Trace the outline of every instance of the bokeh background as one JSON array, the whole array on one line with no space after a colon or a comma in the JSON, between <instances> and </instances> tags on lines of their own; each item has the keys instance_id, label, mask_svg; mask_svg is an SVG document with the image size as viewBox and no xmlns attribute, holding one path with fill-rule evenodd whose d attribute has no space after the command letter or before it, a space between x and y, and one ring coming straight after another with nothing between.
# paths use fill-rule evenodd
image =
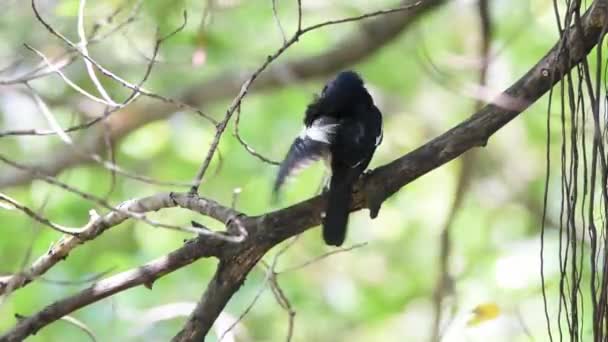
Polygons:
<instances>
[{"instance_id":1,"label":"bokeh background","mask_svg":"<svg viewBox=\"0 0 608 342\"><path fill-rule=\"evenodd\" d=\"M448 281L443 286L441 334L444 341L546 341L539 257L545 169L547 101L545 97L493 136L487 145L414 181L386 202L377 220L370 220L366 210L352 214L346 245L357 248L329 256L305 267L278 275L278 281L296 312L293 341L424 341L432 337L440 263L442 231L449 225ZM544 55L558 38L551 0L490 0L492 35L487 85L478 91L481 38L477 2L470 0L447 1L427 12L399 36L357 64L343 66L360 72L384 116L384 140L370 166L382 165L410 151L471 115L479 98L485 99L510 85ZM157 28L166 33L181 25L185 9L189 18L185 29L164 43L145 87L159 94L177 97L205 81L229 73L245 73L256 68L283 43L270 0L227 0L193 1L144 1L134 21L89 48L93 58L119 76L136 83L144 73L153 47ZM172 251L191 235L129 221L78 248L42 278L0 300L0 332L15 325L15 313L27 315L90 284L91 279L124 271ZM204 259L158 280L151 291L141 286L76 311L73 317L86 324L100 341L164 341L177 333L214 271L216 261ZM205 155L215 130L197 114L185 109L136 129L114 142L115 162L127 171L161 180L187 182L193 178ZM232 134L232 123L220 144L221 160L215 157L200 193L225 204L232 202L234 189L240 189L236 206L247 214L259 214L309 198L316 193L323 175L322 165L316 165L289 184L279 205L271 203L271 185L277 169L250 155ZM241 108L240 133L257 151L274 160L280 160L299 131L305 107L332 73L309 80L287 77L283 86L247 95ZM67 48L36 20L28 1L5 0L0 3L0 80L11 80L41 64L38 57L22 45L28 43L52 58L61 55ZM0 209L0 273L16 273L45 252L61 235L17 212ZM81 226L87 222L89 210L106 211L70 193L36 180L1 188L0 190L64 226ZM186 187L153 185L113 174L97 164L78 165L66 169L56 177L80 189L105 198L115 204L128 199ZM288 316L267 288L254 306L225 340L250 341L279 341L285 338ZM65 127L102 113L104 109L74 92L55 74L30 82ZM0 130L48 127L24 85L0 85ZM397 6L396 1L338 1L302 0L305 25ZM361 21L323 28L307 34L274 63L320 54L352 34L360 34ZM32 165L66 148L57 136L0 137L0 152L15 160ZM76 42L77 0L43 1L39 3L42 15L59 31ZM280 259L277 270L287 269L330 251L321 241L319 228L306 232ZM230 302L217 325L220 331L243 312L265 283L265 271L261 268L254 270ZM545 273L550 312L555 312L559 231L550 223L545 230ZM87 31L122 5L128 6L113 22L104 24L100 31L110 33L136 2L118 0L91 1L86 8ZM39 332L31 341L84 341L90 337L72 325L60 320ZM297 22L296 1L276 0L277 13L285 33L290 36ZM84 89L95 92L81 59L64 68L65 73ZM171 209L150 216L156 220L174 224L186 224L195 217L187 211ZM222 118L233 96L205 103L201 110L214 118ZM559 208L559 183L550 183L548 222L555 221ZM113 81L102 77L102 82L112 95L123 99L129 92ZM458 210L449 218L459 183L465 179ZM16 170L0 164L0 175L6 179ZM89 130L72 133L76 141L87 139ZM142 96L135 105L155 102ZM114 114L129 119L129 110Z\"/></svg>"}]
</instances>

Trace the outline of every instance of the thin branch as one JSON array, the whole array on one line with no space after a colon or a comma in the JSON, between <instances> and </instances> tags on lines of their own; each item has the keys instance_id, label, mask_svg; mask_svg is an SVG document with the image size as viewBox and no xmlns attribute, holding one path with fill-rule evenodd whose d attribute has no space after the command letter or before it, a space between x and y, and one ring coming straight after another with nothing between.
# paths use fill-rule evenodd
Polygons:
<instances>
[{"instance_id":1,"label":"thin branch","mask_svg":"<svg viewBox=\"0 0 608 342\"><path fill-rule=\"evenodd\" d=\"M87 39L84 26L84 12L86 4L86 0L79 0L79 7L77 25L77 29L78 35L80 39L80 43L76 44L80 47L80 49L83 55L89 57L88 46ZM109 95L97 77L95 71L91 62L87 58L83 58L87 72L91 80L101 96L105 101L113 106L117 105L116 104Z\"/></svg>"},{"instance_id":2,"label":"thin branch","mask_svg":"<svg viewBox=\"0 0 608 342\"><path fill-rule=\"evenodd\" d=\"M61 318L61 320L66 322L69 324L74 326L85 333L90 339L91 341L95 342L98 340L97 339L91 328L89 328L86 324L79 320L71 316L66 315Z\"/></svg>"},{"instance_id":3,"label":"thin branch","mask_svg":"<svg viewBox=\"0 0 608 342\"><path fill-rule=\"evenodd\" d=\"M318 256L310 260L304 262L300 264L288 267L280 271L277 271L277 274L283 274L289 272L296 271L309 266L335 254L347 252L366 246L367 242L359 243L348 247L342 247L336 248L328 252Z\"/></svg>"},{"instance_id":4,"label":"thin branch","mask_svg":"<svg viewBox=\"0 0 608 342\"><path fill-rule=\"evenodd\" d=\"M72 193L84 199L101 206L109 210L146 223L151 226L156 227L204 235L209 235L208 231L193 226L185 227L161 223L149 219L143 214L131 212L120 207L115 207L110 204L104 199L78 189L53 177L47 175L37 170L11 160L0 154L0 161L10 166L36 174L37 178L51 185L55 186Z\"/></svg>"},{"instance_id":5,"label":"thin branch","mask_svg":"<svg viewBox=\"0 0 608 342\"><path fill-rule=\"evenodd\" d=\"M283 309L287 313L288 317L288 327L287 331L286 342L290 342L293 336L294 329L295 323L295 318L296 312L293 308L291 303L280 286L277 279L276 274L271 279L270 284L272 291L277 302Z\"/></svg>"},{"instance_id":6,"label":"thin branch","mask_svg":"<svg viewBox=\"0 0 608 342\"><path fill-rule=\"evenodd\" d=\"M330 74L369 57L409 28L415 21L430 10L444 3L444 0L427 0L412 10L370 20L338 42L319 54L292 60L275 65L260 76L251 91L267 90L285 85L286 75L298 81L305 81ZM200 106L233 96L239 90L238 85L243 83L250 72L229 69L206 81L183 90L178 101L196 106ZM116 117L110 118L111 136L112 141L116 141L138 128L148 123L166 118L181 108L177 103L165 102L160 104L154 103L138 106L136 104L122 110L129 120L122 120ZM36 168L54 176L63 170L91 161L60 149L39 161ZM0 188L27 183L33 179L30 172L8 171L0 174ZM103 132L90 131L77 144L87 151L100 151L103 145Z\"/></svg>"},{"instance_id":7,"label":"thin branch","mask_svg":"<svg viewBox=\"0 0 608 342\"><path fill-rule=\"evenodd\" d=\"M148 63L142 79L137 85L133 85L113 74L104 68L82 51L78 50L78 46L66 40L67 44L81 54L86 62L102 71L109 74L108 77L116 79L115 80L132 91L132 92L123 103L117 104L112 101L107 102L85 91L70 80L57 68L52 65L46 56L39 51L26 44L25 46L39 55L49 66L56 73L70 86L75 90L80 93L96 102L101 103L110 107L103 115L92 119L84 123L70 127L65 129L66 132L70 132L88 128L106 119L113 113L125 107L136 99L139 95L143 95L175 105L180 109L192 110L202 117L215 124L217 123L214 119L208 116L198 109L176 100L146 91L142 87L150 75L157 56L161 46L164 42L183 30L187 23L187 12L183 11L184 20L180 26L170 33L156 39L152 56ZM50 135L57 133L54 131L48 131L31 129L0 132L0 138L4 136L19 135ZM66 38L54 31L50 31L61 39ZM42 22L47 26L47 22Z\"/></svg>"},{"instance_id":8,"label":"thin branch","mask_svg":"<svg viewBox=\"0 0 608 342\"><path fill-rule=\"evenodd\" d=\"M117 173L129 178L139 181L151 184L178 186L190 186L193 184L186 182L175 182L161 181L129 172L116 165L114 161L108 162L96 153L91 153L83 151L75 145L70 137L66 134L67 132L90 127L96 123L106 119L114 112L121 108L125 107L136 99L139 94L137 89L133 90L132 94L122 103L111 109L107 109L104 115L93 119L83 124L71 127L66 130L62 129L46 105L27 82L25 84L33 94L34 100L37 106L44 115L52 129L52 133L59 135L62 140L71 147L73 151L82 156L93 160L112 172L112 174ZM147 80L151 73L155 59L162 43L183 29L186 22L185 18L184 24L165 36L157 39L153 51L153 57L148 64L144 76L137 86L139 88ZM110 138L105 133L104 140L107 144ZM3 134L4 133L0 133L0 138ZM47 132L38 132L42 134ZM186 15L184 11L184 19Z\"/></svg>"},{"instance_id":9,"label":"thin branch","mask_svg":"<svg viewBox=\"0 0 608 342\"><path fill-rule=\"evenodd\" d=\"M240 134L239 128L241 113L240 106L236 115L233 134L237 139L240 144L244 147L247 152L255 157L268 164L276 166L280 165L280 162L269 159L271 158L266 157L259 153L244 140Z\"/></svg>"},{"instance_id":10,"label":"thin branch","mask_svg":"<svg viewBox=\"0 0 608 342\"><path fill-rule=\"evenodd\" d=\"M28 245L22 259L21 263L17 269L17 273L21 274L26 267L30 260L33 252L34 244L36 239L39 235L41 231L41 227L38 225L33 225L31 231L31 236L28 242ZM3 286L5 287L0 293L0 311L4 303L6 303L12 292L16 283L8 283L8 286ZM50 202L52 190L45 191L45 193L42 201L35 212L37 215L42 216L46 207ZM0 279L0 287L2 282Z\"/></svg>"},{"instance_id":11,"label":"thin branch","mask_svg":"<svg viewBox=\"0 0 608 342\"><path fill-rule=\"evenodd\" d=\"M26 270L20 274L16 274L0 279L0 295L4 293L7 288L17 289L26 285L36 278L44 274L55 265L66 258L74 249L97 237L109 229L120 224L130 217L125 213L143 213L155 211L165 208L179 207L191 210L205 216L210 217L222 223L231 223L242 213L221 205L214 201L200 197L179 193L160 193L155 195L127 201L119 205L120 211L112 211L102 217L92 211L90 222L82 228L77 236L65 236L51 246L49 250L41 256ZM212 241L222 241L226 243L233 243L234 237L208 231L204 236Z\"/></svg>"},{"instance_id":12,"label":"thin branch","mask_svg":"<svg viewBox=\"0 0 608 342\"><path fill-rule=\"evenodd\" d=\"M45 283L63 286L79 286L93 283L98 281L109 274L113 271L114 267L112 267L104 271L99 272L89 276L84 277L80 279L71 280L55 279L43 276L39 277L40 281Z\"/></svg>"},{"instance_id":13,"label":"thin branch","mask_svg":"<svg viewBox=\"0 0 608 342\"><path fill-rule=\"evenodd\" d=\"M41 216L33 210L21 204L17 201L4 194L0 193L0 207L9 210L16 209L22 212L34 220L51 228L61 233L73 236L77 236L81 230L80 228L71 228L67 227L54 223L45 217ZM8 204L8 206L2 205L3 202Z\"/></svg>"},{"instance_id":14,"label":"thin branch","mask_svg":"<svg viewBox=\"0 0 608 342\"><path fill-rule=\"evenodd\" d=\"M203 113L202 111L180 101L149 91L141 87L141 84L137 85L130 83L107 69L83 52L81 48L55 29L41 17L36 6L36 0L31 1L32 8L37 19L49 32L67 44L71 48L83 57L84 60L87 61L104 75L113 80L122 86L133 91L133 94L127 98L132 100L137 96L142 95L168 103L176 106L180 109L190 109L209 121L215 124L215 120ZM187 12L183 11L183 23L178 28L166 35L158 39L155 46L155 56L160 45L166 40L183 30L187 23ZM149 69L153 65L154 58L149 64ZM145 74L149 76L149 70ZM126 100L125 103L132 102Z\"/></svg>"},{"instance_id":15,"label":"thin branch","mask_svg":"<svg viewBox=\"0 0 608 342\"><path fill-rule=\"evenodd\" d=\"M84 96L95 102L111 107L115 107L115 105L93 95L83 89L68 78L59 68L52 64L48 58L44 54L38 50L27 44L23 44L26 48L35 53L46 63L47 67L55 73L60 76L63 81L74 90Z\"/></svg>"},{"instance_id":16,"label":"thin branch","mask_svg":"<svg viewBox=\"0 0 608 342\"><path fill-rule=\"evenodd\" d=\"M273 16L274 18L282 38L283 44L285 44L287 40L285 32L281 23L277 9L277 0L271 0L272 6Z\"/></svg>"},{"instance_id":17,"label":"thin branch","mask_svg":"<svg viewBox=\"0 0 608 342\"><path fill-rule=\"evenodd\" d=\"M298 12L297 30L298 32L302 30L302 17L303 19L302 10L302 5L301 1L303 0L296 0L297 2L297 14Z\"/></svg>"},{"instance_id":18,"label":"thin branch","mask_svg":"<svg viewBox=\"0 0 608 342\"><path fill-rule=\"evenodd\" d=\"M250 88L258 77L269 65L283 54L287 49L298 41L300 37L307 33L327 26L357 21L391 13L412 10L422 3L420 1L413 4L393 9L377 11L357 16L323 22L318 24L312 25L303 29L299 29L293 34L292 38L287 41L263 62L242 85L238 94L231 103L223 119L216 127L216 133L204 159L193 181L194 184L190 191L197 194L203 177L207 170L218 146L223 133L228 123L237 109L239 109L244 98L247 94ZM257 152L256 156L261 157Z\"/></svg>"},{"instance_id":19,"label":"thin branch","mask_svg":"<svg viewBox=\"0 0 608 342\"><path fill-rule=\"evenodd\" d=\"M234 329L244 318L251 310L257 302L260 297L269 284L276 283L276 274L275 269L280 257L290 248L297 242L299 236L298 235L282 247L273 258L272 262L269 264L262 260L260 265L263 265L265 269L265 275L264 280L260 286L254 297L244 310L241 313L234 322L227 327L218 338L218 342L222 341L224 337Z\"/></svg>"},{"instance_id":20,"label":"thin branch","mask_svg":"<svg viewBox=\"0 0 608 342\"><path fill-rule=\"evenodd\" d=\"M215 255L220 255L224 247L224 241L199 238L193 242L185 245L171 253L137 268L123 272L92 284L91 286L71 296L56 302L40 312L20 320L16 328L0 337L2 342L23 340L24 337L35 333L43 327L78 309L112 295L133 287L143 285L151 289L155 280L180 268L190 264L198 259Z\"/></svg>"},{"instance_id":21,"label":"thin branch","mask_svg":"<svg viewBox=\"0 0 608 342\"><path fill-rule=\"evenodd\" d=\"M60 138L63 142L69 145L73 145L71 137L63 130L53 114L45 103L40 97L37 93L29 84L30 83L25 83L26 86L30 91L36 105L44 117L51 128Z\"/></svg>"},{"instance_id":22,"label":"thin branch","mask_svg":"<svg viewBox=\"0 0 608 342\"><path fill-rule=\"evenodd\" d=\"M92 31L92 37L89 41L89 45L95 43L99 42L104 40L115 33L121 31L125 27L131 23L137 20L137 16L141 9L144 0L136 0L128 14L126 18L124 19L114 27L104 34L99 34L100 30L106 23L108 24L113 22L115 17L126 7L127 2L125 0L124 6L120 6L116 8L114 12L109 16L103 20L103 23L97 23L93 26Z\"/></svg>"},{"instance_id":23,"label":"thin branch","mask_svg":"<svg viewBox=\"0 0 608 342\"><path fill-rule=\"evenodd\" d=\"M356 16L349 17L341 19L333 20L326 21L321 23L309 26L299 31L300 36L307 32L315 30L327 26L345 23L358 21L366 19L393 13L412 10L422 4L422 1L417 1L417 2L400 7L389 9L376 11Z\"/></svg>"},{"instance_id":24,"label":"thin branch","mask_svg":"<svg viewBox=\"0 0 608 342\"><path fill-rule=\"evenodd\" d=\"M108 32L105 34L101 35L100 32L103 27L112 23L115 21L115 17L123 11L127 4L126 0L122 5L117 7L109 16L97 22L93 27L91 37L88 42L88 45L99 43L109 37L113 34L120 31L129 24L135 21L135 18L139 11L143 0L138 0L131 10L127 18L123 20ZM23 74L12 79L4 80L0 80L0 85L13 85L31 81L40 78L45 77L53 73L53 70L49 70L45 63L41 63L41 65ZM53 62L54 66L60 69L72 64L76 60L77 52L73 49L72 48L56 59L60 62Z\"/></svg>"},{"instance_id":25,"label":"thin branch","mask_svg":"<svg viewBox=\"0 0 608 342\"><path fill-rule=\"evenodd\" d=\"M193 110L203 117L212 122L214 122L214 120L206 115L201 111L178 100L163 96L145 89L140 86L131 83L120 77L104 67L89 56L83 53L79 46L72 42L66 37L55 29L48 23L41 16L36 5L36 0L31 0L32 8L37 19L49 32L64 42L73 49L105 76L115 81L120 85L133 91L138 94L141 94L176 106L179 108L184 108ZM180 27L163 37L156 43L159 44L181 31L187 25L187 12L183 11L183 21Z\"/></svg>"},{"instance_id":26,"label":"thin branch","mask_svg":"<svg viewBox=\"0 0 608 342\"><path fill-rule=\"evenodd\" d=\"M50 61L50 65L42 59L40 66L36 67L31 71L25 74L12 79L4 80L0 80L0 85L13 85L31 81L40 78L56 73L56 69L61 70L71 64L76 60L74 55L65 54Z\"/></svg>"}]
</instances>

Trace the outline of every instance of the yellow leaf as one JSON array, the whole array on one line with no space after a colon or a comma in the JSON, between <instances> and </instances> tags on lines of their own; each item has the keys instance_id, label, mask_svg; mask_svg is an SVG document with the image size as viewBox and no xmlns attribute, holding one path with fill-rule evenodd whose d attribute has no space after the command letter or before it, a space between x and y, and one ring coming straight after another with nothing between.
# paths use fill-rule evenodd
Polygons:
<instances>
[{"instance_id":1,"label":"yellow leaf","mask_svg":"<svg viewBox=\"0 0 608 342\"><path fill-rule=\"evenodd\" d=\"M494 319L500 315L500 309L496 303L485 303L479 305L475 307L472 311L473 316L469 320L467 323L467 326L475 326L486 321Z\"/></svg>"}]
</instances>

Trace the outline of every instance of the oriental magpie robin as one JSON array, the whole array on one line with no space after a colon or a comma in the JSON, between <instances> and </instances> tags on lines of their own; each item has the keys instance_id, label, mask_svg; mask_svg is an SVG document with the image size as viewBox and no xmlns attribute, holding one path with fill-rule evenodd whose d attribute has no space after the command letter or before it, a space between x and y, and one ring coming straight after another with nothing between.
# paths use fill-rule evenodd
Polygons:
<instances>
[{"instance_id":1,"label":"oriental magpie robin","mask_svg":"<svg viewBox=\"0 0 608 342\"><path fill-rule=\"evenodd\" d=\"M348 218L352 197L353 186L368 165L376 148L382 142L382 116L365 87L363 81L358 74L352 71L345 71L338 74L336 78L326 84L321 93L307 108L304 119L304 129L294 141L280 167L274 187L275 194L290 175L320 159L324 159L331 170L331 179L329 183L328 200L323 223L323 238L328 245L340 246L344 242Z\"/></svg>"}]
</instances>

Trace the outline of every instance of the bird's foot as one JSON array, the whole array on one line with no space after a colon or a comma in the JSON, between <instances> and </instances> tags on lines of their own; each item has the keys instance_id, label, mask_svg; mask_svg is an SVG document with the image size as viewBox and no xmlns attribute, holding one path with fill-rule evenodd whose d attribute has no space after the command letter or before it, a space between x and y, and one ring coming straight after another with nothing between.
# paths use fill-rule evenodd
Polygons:
<instances>
[{"instance_id":1,"label":"bird's foot","mask_svg":"<svg viewBox=\"0 0 608 342\"><path fill-rule=\"evenodd\" d=\"M362 190L365 196L366 202L370 212L370 218L375 219L378 214L382 204L384 200L383 190L378 187L382 185L381 184L370 182L374 170L368 169L363 172L361 176L362 182Z\"/></svg>"}]
</instances>

